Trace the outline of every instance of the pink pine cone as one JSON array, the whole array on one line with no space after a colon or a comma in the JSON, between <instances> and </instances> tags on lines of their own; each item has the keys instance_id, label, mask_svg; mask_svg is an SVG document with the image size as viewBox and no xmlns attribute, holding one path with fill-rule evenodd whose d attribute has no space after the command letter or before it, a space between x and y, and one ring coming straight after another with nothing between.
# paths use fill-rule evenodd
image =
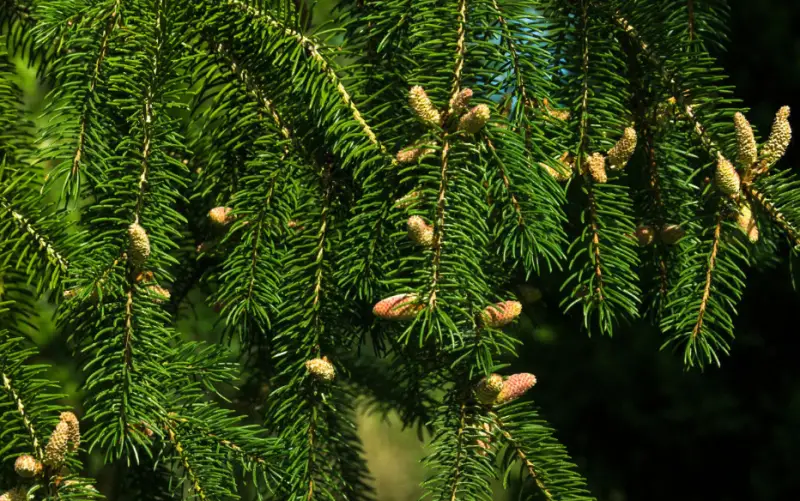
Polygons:
<instances>
[{"instance_id":1,"label":"pink pine cone","mask_svg":"<svg viewBox=\"0 0 800 501\"><path fill-rule=\"evenodd\" d=\"M416 317L424 306L416 303L417 297L415 294L398 294L379 301L373 308L373 314L380 318L390 320L410 320Z\"/></svg>"},{"instance_id":2,"label":"pink pine cone","mask_svg":"<svg viewBox=\"0 0 800 501\"><path fill-rule=\"evenodd\" d=\"M522 308L521 302L516 301L505 301L489 306L484 309L481 315L486 326L493 328L502 327L509 324L520 315Z\"/></svg>"},{"instance_id":3,"label":"pink pine cone","mask_svg":"<svg viewBox=\"0 0 800 501\"><path fill-rule=\"evenodd\" d=\"M504 383L503 388L497 397L496 402L498 404L506 403L515 400L523 395L532 387L536 384L537 380L533 374L527 373L520 373L509 376Z\"/></svg>"}]
</instances>

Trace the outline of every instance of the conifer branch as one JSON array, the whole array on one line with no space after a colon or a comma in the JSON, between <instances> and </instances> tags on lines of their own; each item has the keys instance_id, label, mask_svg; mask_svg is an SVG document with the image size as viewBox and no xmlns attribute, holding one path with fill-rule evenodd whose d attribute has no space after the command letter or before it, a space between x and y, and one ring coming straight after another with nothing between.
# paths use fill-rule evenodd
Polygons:
<instances>
[{"instance_id":1,"label":"conifer branch","mask_svg":"<svg viewBox=\"0 0 800 501\"><path fill-rule=\"evenodd\" d=\"M173 425L167 421L166 426L169 440L177 453L182 466L188 477L192 490L197 497L203 501L208 499L206 492L201 483L200 479L192 465L191 460L177 434Z\"/></svg>"},{"instance_id":2,"label":"conifer branch","mask_svg":"<svg viewBox=\"0 0 800 501\"><path fill-rule=\"evenodd\" d=\"M438 285L441 278L441 263L443 240L445 228L445 219L446 197L448 178L448 158L450 147L449 139L445 138L442 147L440 177L436 208L436 223L434 226L434 233L432 247L433 251L431 272L432 274L429 299L429 303L431 310L435 309L437 299Z\"/></svg>"},{"instance_id":3,"label":"conifer branch","mask_svg":"<svg viewBox=\"0 0 800 501\"><path fill-rule=\"evenodd\" d=\"M501 432L504 437L526 469L536 485L548 501L553 501L553 496L542 481L535 465L520 446L496 414L492 413L491 417L495 425Z\"/></svg>"},{"instance_id":4,"label":"conifer branch","mask_svg":"<svg viewBox=\"0 0 800 501\"><path fill-rule=\"evenodd\" d=\"M25 404L12 383L11 377L5 373L0 372L0 377L2 378L3 388L13 403L31 440L31 443L36 456L40 461L43 457L43 449L39 441L37 431L26 409Z\"/></svg>"},{"instance_id":5,"label":"conifer branch","mask_svg":"<svg viewBox=\"0 0 800 501\"><path fill-rule=\"evenodd\" d=\"M656 216L656 226L659 232L663 229L665 222L663 217L665 209L665 205L662 196L662 191L658 164L656 156L656 147L652 124L644 124L644 145L646 160L648 167L648 182L654 201ZM657 256L659 277L659 296L664 300L669 290L669 283L667 267L667 261L664 253L659 251Z\"/></svg>"},{"instance_id":6,"label":"conifer branch","mask_svg":"<svg viewBox=\"0 0 800 501\"><path fill-rule=\"evenodd\" d=\"M511 57L512 66L514 71L514 76L517 82L517 87L519 90L522 103L526 109L533 107L534 103L530 100L528 96L523 74L520 65L519 52L512 36L507 22L503 16L500 8L496 0L492 0L492 5L497 14L498 20L501 25L504 39Z\"/></svg>"},{"instance_id":7,"label":"conifer branch","mask_svg":"<svg viewBox=\"0 0 800 501\"><path fill-rule=\"evenodd\" d=\"M53 242L37 229L33 223L22 214L13 208L10 201L0 193L0 206L11 218L21 231L27 234L37 245L39 250L43 249L48 261L62 273L67 271L69 264L68 260L57 250Z\"/></svg>"},{"instance_id":8,"label":"conifer branch","mask_svg":"<svg viewBox=\"0 0 800 501\"><path fill-rule=\"evenodd\" d=\"M517 217L517 224L520 226L524 226L525 222L521 207L515 193L512 191L509 180L502 162L498 155L496 150L492 142L488 137L485 140L487 146L491 152L499 167L498 173L501 178L507 192L508 192Z\"/></svg>"},{"instance_id":9,"label":"conifer branch","mask_svg":"<svg viewBox=\"0 0 800 501\"><path fill-rule=\"evenodd\" d=\"M800 232L786 219L781 211L759 190L749 183L743 183L742 188L748 198L749 199L756 202L759 207L786 233L795 246L800 246Z\"/></svg>"},{"instance_id":10,"label":"conifer branch","mask_svg":"<svg viewBox=\"0 0 800 501\"><path fill-rule=\"evenodd\" d=\"M310 58L318 64L328 80L336 89L342 101L350 110L354 118L371 143L379 148L382 153L387 154L387 150L380 142L370 126L365 120L346 88L329 61L321 52L319 48L321 43L290 28L264 11L255 8L244 3L240 0L228 0L228 4L240 10L248 13L272 28L281 31L286 35L296 40Z\"/></svg>"},{"instance_id":11,"label":"conifer branch","mask_svg":"<svg viewBox=\"0 0 800 501\"><path fill-rule=\"evenodd\" d=\"M454 471L452 482L450 501L456 501L458 490L459 480L462 473L461 468L462 456L464 453L464 431L466 419L466 403L461 403L459 414L459 423L456 435L457 440L456 447L457 448L455 462L453 467Z\"/></svg>"},{"instance_id":12,"label":"conifer branch","mask_svg":"<svg viewBox=\"0 0 800 501\"><path fill-rule=\"evenodd\" d=\"M691 334L692 342L696 339L700 332L701 332L710 295L713 278L715 270L721 234L722 224L722 218L719 216L714 230L711 250L706 271L705 280L696 322Z\"/></svg>"}]
</instances>

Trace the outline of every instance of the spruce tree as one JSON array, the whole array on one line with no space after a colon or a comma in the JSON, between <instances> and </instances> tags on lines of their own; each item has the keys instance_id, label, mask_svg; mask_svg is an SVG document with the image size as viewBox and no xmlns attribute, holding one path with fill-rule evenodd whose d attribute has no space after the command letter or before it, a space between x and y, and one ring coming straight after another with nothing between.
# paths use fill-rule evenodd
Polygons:
<instances>
[{"instance_id":1,"label":"spruce tree","mask_svg":"<svg viewBox=\"0 0 800 501\"><path fill-rule=\"evenodd\" d=\"M374 500L354 418L360 404L377 412L397 412L404 424L431 431L425 499L491 500L491 483L521 471L525 499L588 500L591 492L534 403L536 376L504 370L521 341L509 327L522 312L513 287L532 276L560 279L562 309L582 314L586 331L611 335L616 327L642 317L659 326L668 345L691 367L719 364L732 347L736 307L745 287L747 270L772 259L779 245L800 246L800 180L779 161L790 142L789 108L781 108L769 133L755 132L710 52L725 43L726 5L717 0L339 0L328 23L315 27L312 7L298 0L1 0L0 21L5 36L0 53L0 490L0 500L102 498L82 463L92 451L120 469L123 499L191 499ZM58 328L81 371L82 410L66 408L26 336L40 304L54 304ZM25 61L51 90L38 128L28 119L13 61ZM202 302L217 311L219 343L191 341L177 328Z\"/></svg>"}]
</instances>

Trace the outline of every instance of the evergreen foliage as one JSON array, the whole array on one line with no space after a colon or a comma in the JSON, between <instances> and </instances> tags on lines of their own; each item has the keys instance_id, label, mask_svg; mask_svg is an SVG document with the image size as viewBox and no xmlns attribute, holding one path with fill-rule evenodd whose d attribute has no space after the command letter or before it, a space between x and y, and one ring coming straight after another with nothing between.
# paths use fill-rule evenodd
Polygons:
<instances>
[{"instance_id":1,"label":"evergreen foliage","mask_svg":"<svg viewBox=\"0 0 800 501\"><path fill-rule=\"evenodd\" d=\"M723 0L340 0L330 24L310 29L312 10L301 0L1 0L0 20L5 36L0 57L0 485L10 500L25 488L33 499L90 499L101 496L79 472L89 451L124 470L126 499L375 499L354 420L359 406L381 414L398 413L404 424L432 433L426 499L488 500L493 480L520 477L524 499L589 500L591 492L528 396L514 402L537 381L528 374L505 380L510 398L476 399L480 379L502 370L520 341L506 326L520 314L510 288L522 277L547 276L560 280L562 308L579 311L587 331L611 335L619 324L646 317L662 328L666 345L682 352L687 367L718 364L733 347L736 305L744 292L746 267L762 263L782 242L800 246L800 181L778 161L789 142L788 109L781 109L768 139L746 132L746 114L708 50L725 44L726 6ZM58 333L65 338L81 371L81 442L61 442L59 390L44 378L28 339L37 300L55 305ZM13 61L34 65L50 89L40 128L27 120ZM182 337L176 323L192 316L199 297L218 312L219 344L207 344ZM45 464L42 473L23 479L13 471L14 460L26 454Z\"/></svg>"}]
</instances>

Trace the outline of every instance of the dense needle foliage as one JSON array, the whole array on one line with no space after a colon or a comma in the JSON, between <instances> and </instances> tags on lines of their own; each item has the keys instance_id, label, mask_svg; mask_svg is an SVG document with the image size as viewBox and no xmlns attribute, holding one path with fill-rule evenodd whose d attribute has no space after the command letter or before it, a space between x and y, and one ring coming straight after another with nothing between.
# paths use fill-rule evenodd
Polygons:
<instances>
[{"instance_id":1,"label":"dense needle foliage","mask_svg":"<svg viewBox=\"0 0 800 501\"><path fill-rule=\"evenodd\" d=\"M748 266L771 261L778 245L800 246L800 185L797 177L778 163L790 142L789 109L780 109L770 133L755 133L708 50L724 44L727 11L723 0L340 0L329 24L311 29L313 9L301 0L0 0L0 106L0 492L0 499L90 499L103 497L81 473L87 450L124 470L123 499L375 499L355 424L356 406L399 415L404 423L432 433L425 497L434 500L491 500L491 482L520 477L526 499L589 500L590 490L526 392L537 382L532 374L506 374L505 364L520 342L504 328L520 314L511 286L533 275L561 279L561 305L582 314L586 331L611 335L618 326L644 316L662 329L665 341L691 368L720 363L732 346L736 312ZM55 304L58 327L82 372L80 433L55 384L45 381L28 338L36 300ZM51 90L39 128L27 121L13 63L29 63ZM198 296L219 313L220 343L186 341L176 323L193 315Z\"/></svg>"}]
</instances>

